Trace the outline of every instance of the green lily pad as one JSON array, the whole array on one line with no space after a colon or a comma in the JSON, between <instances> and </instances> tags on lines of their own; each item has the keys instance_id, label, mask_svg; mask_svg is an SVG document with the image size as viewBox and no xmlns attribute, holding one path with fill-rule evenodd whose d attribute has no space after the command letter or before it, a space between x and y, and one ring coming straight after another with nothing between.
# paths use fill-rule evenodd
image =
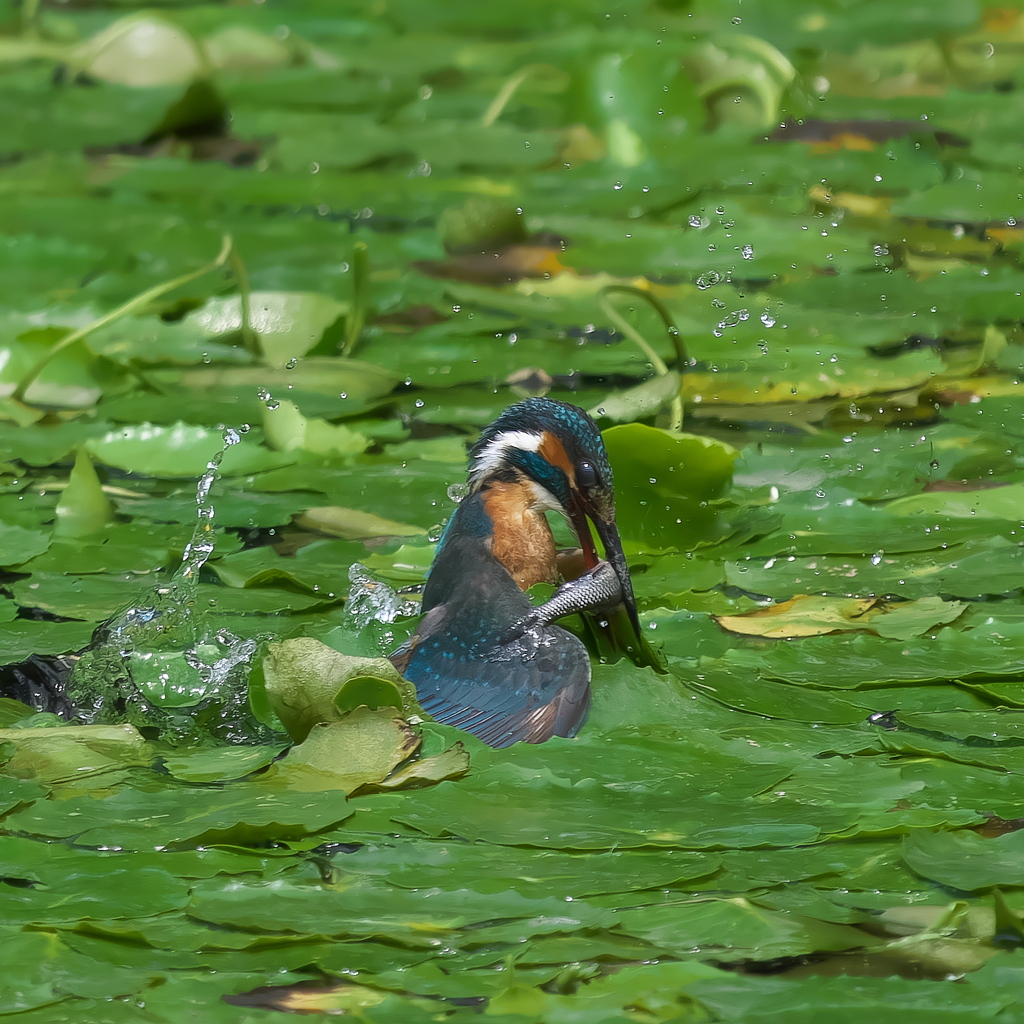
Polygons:
<instances>
[{"instance_id":1,"label":"green lily pad","mask_svg":"<svg viewBox=\"0 0 1024 1024\"><path fill-rule=\"evenodd\" d=\"M904 846L903 856L908 866L919 875L963 891L987 889L996 886L1024 886L1024 874L1021 870L1020 850L1024 847L1024 833L1015 832L989 839L983 838L975 832L959 831L919 835L908 839Z\"/></svg>"},{"instance_id":2,"label":"green lily pad","mask_svg":"<svg viewBox=\"0 0 1024 1024\"><path fill-rule=\"evenodd\" d=\"M242 778L267 766L282 752L283 745L273 746L237 746L185 752L179 751L163 760L164 767L172 776L185 782L202 783L218 783Z\"/></svg>"},{"instance_id":3,"label":"green lily pad","mask_svg":"<svg viewBox=\"0 0 1024 1024\"><path fill-rule=\"evenodd\" d=\"M257 292L249 295L249 325L258 337L263 354L270 366L279 369L284 368L291 361L306 355L320 340L325 330L348 311L349 306L326 295L304 292ZM238 297L209 300L204 306L189 315L185 323L204 336L211 337L236 333L243 328L241 303Z\"/></svg>"},{"instance_id":4,"label":"green lily pad","mask_svg":"<svg viewBox=\"0 0 1024 1024\"><path fill-rule=\"evenodd\" d=\"M623 535L658 548L690 548L697 541L715 535L715 516L708 503L723 497L731 484L733 462L739 454L731 446L694 435L675 436L665 431L635 423L608 429L603 435L616 476L618 492L617 521Z\"/></svg>"},{"instance_id":5,"label":"green lily pad","mask_svg":"<svg viewBox=\"0 0 1024 1024\"><path fill-rule=\"evenodd\" d=\"M199 477L205 472L209 463L225 447L221 431L179 423L169 426L143 424L117 429L87 442L87 447L97 460L107 465L141 475L173 477ZM260 448L252 441L245 439L226 450L220 469L226 474L245 474L282 466L295 460L286 453L276 453Z\"/></svg>"},{"instance_id":6,"label":"green lily pad","mask_svg":"<svg viewBox=\"0 0 1024 1024\"><path fill-rule=\"evenodd\" d=\"M48 549L51 542L50 534L45 531L33 530L17 525L0 522L0 551L5 552L5 565L19 565L32 559Z\"/></svg>"}]
</instances>

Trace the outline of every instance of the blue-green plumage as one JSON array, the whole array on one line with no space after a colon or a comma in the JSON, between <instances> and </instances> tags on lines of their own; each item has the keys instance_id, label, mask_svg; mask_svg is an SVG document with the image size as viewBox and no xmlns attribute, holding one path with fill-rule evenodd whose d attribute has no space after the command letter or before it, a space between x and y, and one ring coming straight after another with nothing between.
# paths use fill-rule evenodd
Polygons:
<instances>
[{"instance_id":1,"label":"blue-green plumage","mask_svg":"<svg viewBox=\"0 0 1024 1024\"><path fill-rule=\"evenodd\" d=\"M533 607L502 564L487 550L491 532L481 533L481 526L490 522L480 493L467 498L459 505L431 571L423 599L424 618L409 647L394 657L406 677L415 684L420 705L435 719L468 731L493 746L502 747L518 741L539 742L553 735L574 736L589 709L590 660L585 648L575 636L555 625L532 627L510 645L500 642L508 630L531 613Z\"/></svg>"},{"instance_id":2,"label":"blue-green plumage","mask_svg":"<svg viewBox=\"0 0 1024 1024\"><path fill-rule=\"evenodd\" d=\"M518 741L542 742L553 736L574 736L585 720L590 704L590 661L585 647L574 635L550 623L559 616L590 608L606 609L620 599L640 637L628 571L615 525L611 468L596 424L582 409L541 397L513 405L486 429L470 453L470 494L457 508L439 544L424 593L422 619L413 638L391 658L416 688L421 706L437 720L467 730L493 746L506 746ZM561 599L536 610L523 592L536 581L557 579L556 550L544 513L552 509L566 514L579 538L587 571ZM588 520L592 520L604 545L608 563L598 562Z\"/></svg>"}]
</instances>

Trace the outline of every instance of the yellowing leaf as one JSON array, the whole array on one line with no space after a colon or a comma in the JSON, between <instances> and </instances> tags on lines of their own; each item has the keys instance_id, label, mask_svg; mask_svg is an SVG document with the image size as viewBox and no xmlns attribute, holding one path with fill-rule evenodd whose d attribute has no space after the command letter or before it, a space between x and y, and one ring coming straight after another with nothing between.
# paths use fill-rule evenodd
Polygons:
<instances>
[{"instance_id":1,"label":"yellowing leaf","mask_svg":"<svg viewBox=\"0 0 1024 1024\"><path fill-rule=\"evenodd\" d=\"M367 987L345 983L331 986L316 985L312 986L305 982L293 985L260 987L244 994L223 996L225 1002L237 1006L265 1008L290 1013L347 1016L351 1015L362 1017L362 1011L374 1007L385 1000L387 994Z\"/></svg>"},{"instance_id":2,"label":"yellowing leaf","mask_svg":"<svg viewBox=\"0 0 1024 1024\"><path fill-rule=\"evenodd\" d=\"M159 16L142 14L119 19L77 48L73 56L74 63L92 77L111 83L135 87L150 87L184 84L200 76L204 69L205 59L196 41L180 27Z\"/></svg>"},{"instance_id":3,"label":"yellowing leaf","mask_svg":"<svg viewBox=\"0 0 1024 1024\"><path fill-rule=\"evenodd\" d=\"M891 196L873 196L843 191L833 192L819 184L812 187L809 192L810 197L817 203L839 207L857 216L884 218L889 218L892 203ZM873 148L873 146L863 147L845 144L843 146L826 143L820 144L825 150L844 148L850 149L865 148ZM861 137L839 136L844 140ZM820 151L813 147L811 151Z\"/></svg>"},{"instance_id":4,"label":"yellowing leaf","mask_svg":"<svg viewBox=\"0 0 1024 1024\"><path fill-rule=\"evenodd\" d=\"M346 539L362 539L386 536L415 536L425 532L421 528L386 519L364 511L338 506L323 506L309 509L304 513L296 518L296 523L304 528Z\"/></svg>"},{"instance_id":5,"label":"yellowing leaf","mask_svg":"<svg viewBox=\"0 0 1024 1024\"><path fill-rule=\"evenodd\" d=\"M153 751L133 725L88 725L30 729L0 729L0 744L13 743L14 753L4 766L4 773L16 778L36 780L54 784L147 764L153 760Z\"/></svg>"},{"instance_id":6,"label":"yellowing leaf","mask_svg":"<svg viewBox=\"0 0 1024 1024\"><path fill-rule=\"evenodd\" d=\"M338 721L314 725L306 739L292 749L276 767L273 781L281 780L290 788L316 790L335 787L350 793L366 785L382 783L398 765L415 754L420 745L420 738L410 725L393 709L374 710L362 706Z\"/></svg>"},{"instance_id":7,"label":"yellowing leaf","mask_svg":"<svg viewBox=\"0 0 1024 1024\"><path fill-rule=\"evenodd\" d=\"M840 631L865 630L890 639L908 639L949 622L958 617L967 606L965 602L953 601L947 602L937 597L928 597L915 601L890 603L876 598L854 599L834 597L799 595L791 599L748 614L716 617L719 624L731 632L774 639L817 636Z\"/></svg>"}]
</instances>

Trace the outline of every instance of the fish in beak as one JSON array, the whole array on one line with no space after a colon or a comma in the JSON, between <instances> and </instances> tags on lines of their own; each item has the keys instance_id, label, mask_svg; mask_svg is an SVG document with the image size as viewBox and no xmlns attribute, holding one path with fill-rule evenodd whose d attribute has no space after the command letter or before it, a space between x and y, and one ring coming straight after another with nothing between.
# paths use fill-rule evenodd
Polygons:
<instances>
[{"instance_id":1,"label":"fish in beak","mask_svg":"<svg viewBox=\"0 0 1024 1024\"><path fill-rule=\"evenodd\" d=\"M640 623L632 583L621 540L615 521L614 502L610 491L603 490L591 495L577 491L568 513L570 520L579 538L586 567L592 570L599 562L590 527L592 521L604 551L604 557L614 571L620 585L620 605L602 618L597 629L613 651L624 651L637 665L653 667L660 672L664 671L661 661L644 636Z\"/></svg>"}]
</instances>

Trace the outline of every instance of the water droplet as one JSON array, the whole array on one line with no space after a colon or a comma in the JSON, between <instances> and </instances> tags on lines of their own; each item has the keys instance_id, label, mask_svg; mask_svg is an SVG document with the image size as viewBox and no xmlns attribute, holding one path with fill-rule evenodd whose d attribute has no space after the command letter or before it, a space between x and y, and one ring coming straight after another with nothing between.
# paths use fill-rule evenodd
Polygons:
<instances>
[{"instance_id":1,"label":"water droplet","mask_svg":"<svg viewBox=\"0 0 1024 1024\"><path fill-rule=\"evenodd\" d=\"M718 330L723 330L735 327L740 323L749 319L749 311L745 309L741 309L732 312L726 315L718 325Z\"/></svg>"}]
</instances>

